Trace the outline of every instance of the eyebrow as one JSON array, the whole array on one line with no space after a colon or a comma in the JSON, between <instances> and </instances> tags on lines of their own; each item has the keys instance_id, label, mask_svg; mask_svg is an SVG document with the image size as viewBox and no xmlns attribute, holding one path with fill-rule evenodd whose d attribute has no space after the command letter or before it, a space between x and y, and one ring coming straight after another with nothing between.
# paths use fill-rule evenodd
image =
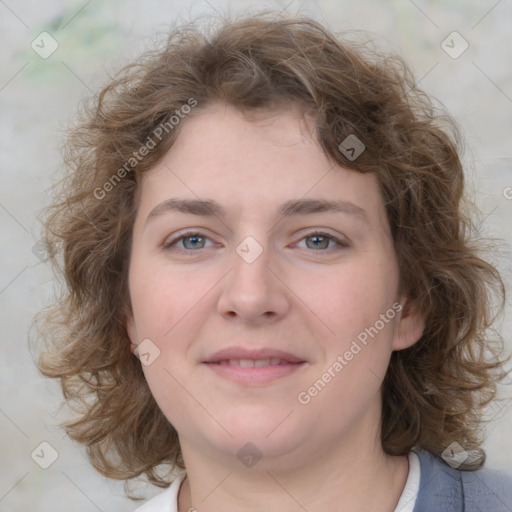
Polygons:
<instances>
[{"instance_id":1,"label":"eyebrow","mask_svg":"<svg viewBox=\"0 0 512 512\"><path fill-rule=\"evenodd\" d=\"M359 206L353 203L341 200L309 199L297 199L287 201L281 205L278 211L278 216L285 217L330 212L342 213L352 215L369 225L369 220L365 210ZM197 200L170 198L160 203L152 209L146 220L146 224L152 219L169 212L176 212L201 216L216 216L224 219L226 216L226 211L219 203L211 199Z\"/></svg>"}]
</instances>

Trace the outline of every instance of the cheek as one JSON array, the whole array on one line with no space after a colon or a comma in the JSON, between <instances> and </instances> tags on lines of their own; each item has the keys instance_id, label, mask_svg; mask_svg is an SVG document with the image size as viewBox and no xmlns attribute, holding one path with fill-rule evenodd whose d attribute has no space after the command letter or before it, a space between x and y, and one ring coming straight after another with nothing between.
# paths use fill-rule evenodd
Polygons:
<instances>
[{"instance_id":1,"label":"cheek","mask_svg":"<svg viewBox=\"0 0 512 512\"><path fill-rule=\"evenodd\" d=\"M337 391L344 400L348 400L367 386L377 389L386 371L391 352L397 318L396 310L392 307L396 300L398 275L392 259L386 259L385 254L374 251L363 254L341 266L335 271L330 271L320 280L302 279L302 294L309 290L307 303L321 320L320 324L328 328L327 334L321 338L324 352L323 368L329 369L336 374ZM337 371L331 367L337 363L338 370L342 367L341 371ZM337 358L341 355L341 363Z\"/></svg>"},{"instance_id":2,"label":"cheek","mask_svg":"<svg viewBox=\"0 0 512 512\"><path fill-rule=\"evenodd\" d=\"M357 335L361 330L374 324L392 305L396 299L398 277L393 266L380 261L371 255L366 256L358 257L335 269L327 268L324 274L315 276L305 275L296 276L295 280L297 293L329 330L331 335L347 337Z\"/></svg>"},{"instance_id":3,"label":"cheek","mask_svg":"<svg viewBox=\"0 0 512 512\"><path fill-rule=\"evenodd\" d=\"M388 266L384 271L379 264L364 264L348 267L326 280L323 287L316 287L310 299L315 311L332 332L320 340L324 350L324 357L320 365L320 371L315 378L327 383L325 388L330 390L322 395L316 406L321 410L328 410L331 416L325 420L336 424L343 423L349 414L362 414L377 397L389 363L398 315L393 307L396 299L396 285L392 268ZM332 404L344 404L339 409Z\"/></svg>"},{"instance_id":4,"label":"cheek","mask_svg":"<svg viewBox=\"0 0 512 512\"><path fill-rule=\"evenodd\" d=\"M166 338L169 333L180 320L194 314L194 310L208 291L214 285L202 280L200 284L195 281L200 277L195 277L188 272L180 271L179 267L174 267L162 265L151 265L150 262L144 265L137 265L136 260L130 272L130 293L139 336L149 337L153 336L158 339Z\"/></svg>"},{"instance_id":5,"label":"cheek","mask_svg":"<svg viewBox=\"0 0 512 512\"><path fill-rule=\"evenodd\" d=\"M169 367L166 356L164 353L162 356L149 366L144 366L143 371L152 395L169 422L176 428L180 429L185 418L189 417L191 407L193 407L195 403L185 391L183 387L179 384L183 379L181 375L176 375L175 369Z\"/></svg>"}]
</instances>

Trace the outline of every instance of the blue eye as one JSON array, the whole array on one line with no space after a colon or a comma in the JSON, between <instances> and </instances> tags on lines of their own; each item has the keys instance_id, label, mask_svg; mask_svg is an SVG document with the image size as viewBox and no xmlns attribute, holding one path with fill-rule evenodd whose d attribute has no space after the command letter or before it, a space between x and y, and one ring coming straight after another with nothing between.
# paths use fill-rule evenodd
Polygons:
<instances>
[{"instance_id":1,"label":"blue eye","mask_svg":"<svg viewBox=\"0 0 512 512\"><path fill-rule=\"evenodd\" d=\"M330 234L322 232L312 232L303 237L300 241L311 239L313 243L309 244L306 241L306 248L311 249L318 252L329 252L332 250L341 248L345 247L349 247L349 243L345 241L339 239ZM335 242L335 247L329 247L330 242Z\"/></svg>"},{"instance_id":2,"label":"blue eye","mask_svg":"<svg viewBox=\"0 0 512 512\"><path fill-rule=\"evenodd\" d=\"M197 232L187 232L182 234L178 237L165 242L164 249L172 251L177 250L192 252L196 250L207 248L206 242L209 238ZM336 249L349 247L350 244L346 241L337 238L330 234L322 232L311 232L303 237L300 241L311 239L313 243L307 245L306 249L310 249L316 252L329 252ZM334 247L329 247L331 242L334 242ZM182 247L178 247L178 243L182 243Z\"/></svg>"},{"instance_id":3,"label":"blue eye","mask_svg":"<svg viewBox=\"0 0 512 512\"><path fill-rule=\"evenodd\" d=\"M164 244L164 248L172 250L173 246L182 241L184 242L184 249L186 250L192 249L192 250L205 248L204 243L208 238L204 236L199 233L193 232L187 232L176 238L169 241ZM188 247L185 243L186 239L190 240ZM178 249L183 249L179 247Z\"/></svg>"}]
</instances>

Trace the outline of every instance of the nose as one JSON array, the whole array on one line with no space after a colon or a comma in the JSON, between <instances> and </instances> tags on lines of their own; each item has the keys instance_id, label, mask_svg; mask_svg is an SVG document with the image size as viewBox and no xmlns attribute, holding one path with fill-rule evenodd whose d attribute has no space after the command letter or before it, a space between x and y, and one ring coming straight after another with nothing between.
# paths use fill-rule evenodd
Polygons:
<instances>
[{"instance_id":1,"label":"nose","mask_svg":"<svg viewBox=\"0 0 512 512\"><path fill-rule=\"evenodd\" d=\"M238 252L233 250L231 270L223 281L223 286L217 305L219 314L227 318L236 318L245 323L258 324L277 321L286 315L290 307L290 292L286 285L286 280L280 268L275 253L261 244L262 252L253 261L249 251L247 254L243 252L244 248L250 248L250 252L255 250L254 246L250 247L241 245Z\"/></svg>"}]
</instances>

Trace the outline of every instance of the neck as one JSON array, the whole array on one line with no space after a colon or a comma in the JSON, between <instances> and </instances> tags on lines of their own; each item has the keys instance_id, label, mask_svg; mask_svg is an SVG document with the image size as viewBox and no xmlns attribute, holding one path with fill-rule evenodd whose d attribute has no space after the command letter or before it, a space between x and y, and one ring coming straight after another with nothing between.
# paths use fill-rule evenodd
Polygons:
<instances>
[{"instance_id":1,"label":"neck","mask_svg":"<svg viewBox=\"0 0 512 512\"><path fill-rule=\"evenodd\" d=\"M353 435L336 446L330 445L322 452L317 449L310 452L290 455L290 463L264 457L252 468L245 468L237 458L231 464L219 463L222 457L207 457L185 444L188 449L183 451L188 476L181 486L178 500L179 512L185 512L195 509L202 512L233 512L243 510L259 511L278 510L285 512L340 510L354 512L377 510L384 512L393 512L405 485L408 474L408 461L406 456L397 457L386 455L382 449L377 431L372 437L372 442L368 442L368 430L361 429Z\"/></svg>"}]
</instances>

